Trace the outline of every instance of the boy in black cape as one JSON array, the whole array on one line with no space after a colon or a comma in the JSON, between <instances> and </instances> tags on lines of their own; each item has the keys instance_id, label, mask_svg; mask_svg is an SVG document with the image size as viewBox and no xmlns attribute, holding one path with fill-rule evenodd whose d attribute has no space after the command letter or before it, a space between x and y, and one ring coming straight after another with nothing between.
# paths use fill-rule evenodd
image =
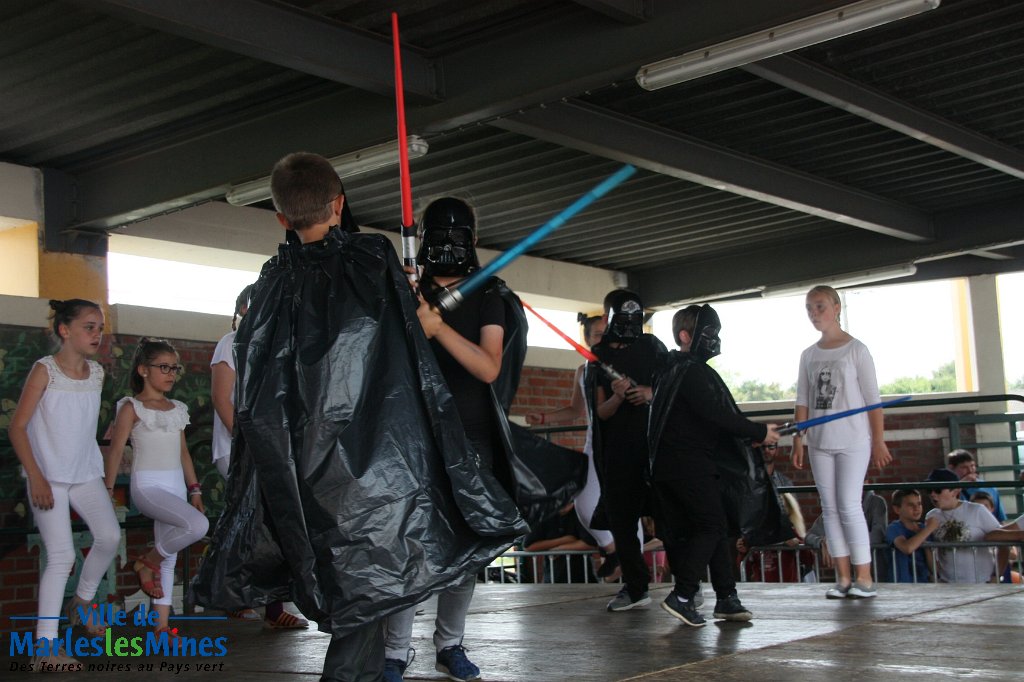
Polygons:
<instances>
[{"instance_id":1,"label":"boy in black cape","mask_svg":"<svg viewBox=\"0 0 1024 682\"><path fill-rule=\"evenodd\" d=\"M673 318L673 334L682 351L663 355L656 372L649 429L651 478L657 504L659 527L676 584L661 607L688 625L702 627L706 622L695 601L700 579L708 568L717 598L713 614L716 619L747 621L753 617L736 595L728 533L741 533L750 545L776 541L765 536L765 525L777 536L781 523L793 534L779 507L762 459L741 438L768 444L776 443L779 437L774 424L758 424L743 417L722 378L706 362L720 352L720 320L710 305L691 306L677 312Z\"/></svg>"},{"instance_id":2,"label":"boy in black cape","mask_svg":"<svg viewBox=\"0 0 1024 682\"><path fill-rule=\"evenodd\" d=\"M236 337L236 422L225 511L212 535L211 548L192 587L195 602L224 610L293 597L303 613L333 635L321 680L379 680L383 669L382 617L415 603L481 569L529 530L510 497L481 462L456 416L454 401L417 320L417 306L390 242L382 235L354 234L341 181L325 158L299 152L279 160L272 174L272 190L279 221L287 230L288 241L264 267Z\"/></svg>"}]
</instances>

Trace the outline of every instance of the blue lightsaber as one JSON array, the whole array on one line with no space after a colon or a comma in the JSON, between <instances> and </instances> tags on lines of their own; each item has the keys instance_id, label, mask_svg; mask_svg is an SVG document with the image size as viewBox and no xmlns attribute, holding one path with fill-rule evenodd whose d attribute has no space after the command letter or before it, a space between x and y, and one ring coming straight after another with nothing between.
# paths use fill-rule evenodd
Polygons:
<instances>
[{"instance_id":1,"label":"blue lightsaber","mask_svg":"<svg viewBox=\"0 0 1024 682\"><path fill-rule=\"evenodd\" d=\"M910 400L912 396L904 396L904 397L852 409L799 422L783 424L777 430L780 435L787 435L805 430L811 427L826 423L876 409L885 407Z\"/></svg>"},{"instance_id":2,"label":"blue lightsaber","mask_svg":"<svg viewBox=\"0 0 1024 682\"><path fill-rule=\"evenodd\" d=\"M436 304L442 310L450 312L459 306L466 296L482 286L490 277L566 223L570 219L633 175L637 170L633 165L627 164L607 178L536 230L482 268L451 288L442 288L438 290Z\"/></svg>"}]
</instances>

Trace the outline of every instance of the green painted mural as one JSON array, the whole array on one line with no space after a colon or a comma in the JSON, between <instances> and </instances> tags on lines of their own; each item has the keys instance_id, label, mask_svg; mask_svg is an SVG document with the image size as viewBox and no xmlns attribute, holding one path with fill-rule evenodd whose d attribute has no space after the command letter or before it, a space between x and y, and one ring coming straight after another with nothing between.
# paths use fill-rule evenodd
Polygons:
<instances>
[{"instance_id":1,"label":"green painted mural","mask_svg":"<svg viewBox=\"0 0 1024 682\"><path fill-rule=\"evenodd\" d=\"M7 436L7 430L25 379L33 363L57 348L46 329L0 325L0 524L4 528L26 531L32 528L24 483L18 462ZM224 482L211 463L211 446L213 411L209 396L210 388L209 362L215 343L171 340L179 351L185 371L170 395L188 405L191 423L186 430L186 438L204 493L207 515L214 519L219 515L223 505ZM129 381L131 359L139 337L122 335L106 336L96 359L106 370L97 435L102 443L113 422L117 400L130 394ZM123 475L118 486L127 489L128 477ZM130 509L129 517L138 513Z\"/></svg>"}]
</instances>

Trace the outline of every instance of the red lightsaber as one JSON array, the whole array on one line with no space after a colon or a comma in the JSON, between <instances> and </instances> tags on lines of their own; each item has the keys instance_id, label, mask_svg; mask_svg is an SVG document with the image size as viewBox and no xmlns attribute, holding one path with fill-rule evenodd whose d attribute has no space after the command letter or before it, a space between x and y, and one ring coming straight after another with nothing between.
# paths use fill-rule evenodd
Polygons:
<instances>
[{"instance_id":1,"label":"red lightsaber","mask_svg":"<svg viewBox=\"0 0 1024 682\"><path fill-rule=\"evenodd\" d=\"M595 363L613 380L620 380L625 378L622 374L618 373L611 365L601 362L597 356L591 351L570 337L534 310L530 305L525 302L521 301L524 307L559 336L568 343L581 355L589 361ZM630 379L631 386L636 387L636 383Z\"/></svg>"},{"instance_id":2,"label":"red lightsaber","mask_svg":"<svg viewBox=\"0 0 1024 682\"><path fill-rule=\"evenodd\" d=\"M399 154L400 183L402 210L402 248L404 265L411 281L415 283L417 279L416 260L416 231L413 219L412 196L409 162L401 61L398 17L397 13L391 12L392 25L397 121L397 131Z\"/></svg>"}]
</instances>

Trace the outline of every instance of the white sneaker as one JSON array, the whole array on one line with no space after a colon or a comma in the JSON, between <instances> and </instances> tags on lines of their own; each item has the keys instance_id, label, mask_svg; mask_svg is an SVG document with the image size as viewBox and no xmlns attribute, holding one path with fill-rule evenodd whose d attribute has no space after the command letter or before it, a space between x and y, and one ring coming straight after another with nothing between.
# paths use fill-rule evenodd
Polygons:
<instances>
[{"instance_id":1,"label":"white sneaker","mask_svg":"<svg viewBox=\"0 0 1024 682\"><path fill-rule=\"evenodd\" d=\"M826 591L826 598L831 599L845 599L850 591L852 586L853 585L842 585L837 583Z\"/></svg>"},{"instance_id":2,"label":"white sneaker","mask_svg":"<svg viewBox=\"0 0 1024 682\"><path fill-rule=\"evenodd\" d=\"M873 583L869 585L857 582L854 582L848 591L848 597L853 598L873 598L877 596L877 584Z\"/></svg>"}]
</instances>

